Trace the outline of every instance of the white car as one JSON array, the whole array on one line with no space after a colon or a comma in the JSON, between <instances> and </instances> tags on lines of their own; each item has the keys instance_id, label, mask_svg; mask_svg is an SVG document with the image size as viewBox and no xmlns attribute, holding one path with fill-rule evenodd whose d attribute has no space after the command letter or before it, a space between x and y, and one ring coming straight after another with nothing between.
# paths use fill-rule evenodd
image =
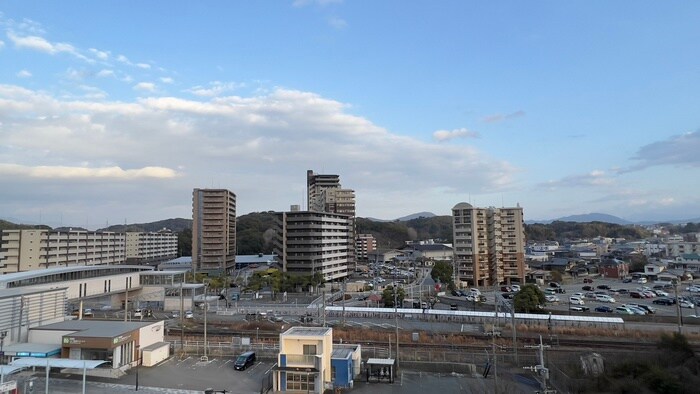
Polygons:
<instances>
[{"instance_id":1,"label":"white car","mask_svg":"<svg viewBox=\"0 0 700 394\"><path fill-rule=\"evenodd\" d=\"M481 295L481 293L479 289L475 288L470 288L469 292L473 295L477 296L477 297Z\"/></svg>"},{"instance_id":2,"label":"white car","mask_svg":"<svg viewBox=\"0 0 700 394\"><path fill-rule=\"evenodd\" d=\"M185 319L193 319L194 317L194 315L192 311L186 311L184 315Z\"/></svg>"},{"instance_id":3,"label":"white car","mask_svg":"<svg viewBox=\"0 0 700 394\"><path fill-rule=\"evenodd\" d=\"M679 306L683 308L694 308L695 306L694 304L690 302L685 300L681 300L679 303Z\"/></svg>"},{"instance_id":4,"label":"white car","mask_svg":"<svg viewBox=\"0 0 700 394\"><path fill-rule=\"evenodd\" d=\"M138 318L142 318L143 316L142 310L140 309L135 309L133 315L133 317Z\"/></svg>"},{"instance_id":5,"label":"white car","mask_svg":"<svg viewBox=\"0 0 700 394\"><path fill-rule=\"evenodd\" d=\"M573 296L569 298L569 303L573 305L584 305L585 303L583 299L579 297L577 297Z\"/></svg>"},{"instance_id":6,"label":"white car","mask_svg":"<svg viewBox=\"0 0 700 394\"><path fill-rule=\"evenodd\" d=\"M596 300L601 302L614 303L617 301L609 295L604 295L598 294L600 295L596 295Z\"/></svg>"},{"instance_id":7,"label":"white car","mask_svg":"<svg viewBox=\"0 0 700 394\"><path fill-rule=\"evenodd\" d=\"M642 284L643 284L647 283L647 279L643 277L638 279L637 283Z\"/></svg>"},{"instance_id":8,"label":"white car","mask_svg":"<svg viewBox=\"0 0 700 394\"><path fill-rule=\"evenodd\" d=\"M511 287L511 291L514 292L519 292L521 290L520 285L514 284L509 287Z\"/></svg>"},{"instance_id":9,"label":"white car","mask_svg":"<svg viewBox=\"0 0 700 394\"><path fill-rule=\"evenodd\" d=\"M694 285L692 285L686 289L687 291L692 292L700 292L700 286Z\"/></svg>"},{"instance_id":10,"label":"white car","mask_svg":"<svg viewBox=\"0 0 700 394\"><path fill-rule=\"evenodd\" d=\"M662 297L668 297L669 295L670 294L662 290L654 290L657 296Z\"/></svg>"},{"instance_id":11,"label":"white car","mask_svg":"<svg viewBox=\"0 0 700 394\"><path fill-rule=\"evenodd\" d=\"M557 296L553 295L546 295L545 298L547 302L554 303L559 302L560 300Z\"/></svg>"}]
</instances>

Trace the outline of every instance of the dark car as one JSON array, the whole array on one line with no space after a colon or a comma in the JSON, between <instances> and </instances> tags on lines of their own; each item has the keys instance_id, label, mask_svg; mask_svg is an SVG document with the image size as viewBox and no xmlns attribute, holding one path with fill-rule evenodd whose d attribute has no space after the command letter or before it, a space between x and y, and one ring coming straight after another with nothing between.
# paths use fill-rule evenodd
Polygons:
<instances>
[{"instance_id":1,"label":"dark car","mask_svg":"<svg viewBox=\"0 0 700 394\"><path fill-rule=\"evenodd\" d=\"M619 289L616 291L620 294L627 294L630 292L626 289L622 288L620 289Z\"/></svg>"},{"instance_id":2,"label":"dark car","mask_svg":"<svg viewBox=\"0 0 700 394\"><path fill-rule=\"evenodd\" d=\"M555 282L550 282L549 285L549 287L554 288L559 288L561 287L559 283Z\"/></svg>"},{"instance_id":3,"label":"dark car","mask_svg":"<svg viewBox=\"0 0 700 394\"><path fill-rule=\"evenodd\" d=\"M256 360L255 352L250 351L242 354L237 358L234 364L234 368L237 370L244 370L248 367L254 364Z\"/></svg>"},{"instance_id":4,"label":"dark car","mask_svg":"<svg viewBox=\"0 0 700 394\"><path fill-rule=\"evenodd\" d=\"M510 293L511 291L511 290L510 286L502 286L501 289L502 292Z\"/></svg>"},{"instance_id":5,"label":"dark car","mask_svg":"<svg viewBox=\"0 0 700 394\"><path fill-rule=\"evenodd\" d=\"M624 280L623 278L623 283L631 283L632 281L632 279L630 278L625 278Z\"/></svg>"},{"instance_id":6,"label":"dark car","mask_svg":"<svg viewBox=\"0 0 700 394\"><path fill-rule=\"evenodd\" d=\"M603 284L597 286L597 289L604 290L609 290L610 288L610 286Z\"/></svg>"},{"instance_id":7,"label":"dark car","mask_svg":"<svg viewBox=\"0 0 700 394\"><path fill-rule=\"evenodd\" d=\"M608 313L612 313L613 311L613 309L611 307L607 306L598 306L595 308L595 312Z\"/></svg>"},{"instance_id":8,"label":"dark car","mask_svg":"<svg viewBox=\"0 0 700 394\"><path fill-rule=\"evenodd\" d=\"M583 281L585 283L593 283L593 279L589 278L584 278Z\"/></svg>"},{"instance_id":9,"label":"dark car","mask_svg":"<svg viewBox=\"0 0 700 394\"><path fill-rule=\"evenodd\" d=\"M670 298L660 298L653 300L654 305L655 304L662 305L671 305L675 304L675 300Z\"/></svg>"},{"instance_id":10,"label":"dark car","mask_svg":"<svg viewBox=\"0 0 700 394\"><path fill-rule=\"evenodd\" d=\"M630 297L635 298L644 298L644 297L640 292L634 291L630 291L632 292L629 292Z\"/></svg>"},{"instance_id":11,"label":"dark car","mask_svg":"<svg viewBox=\"0 0 700 394\"><path fill-rule=\"evenodd\" d=\"M563 288L559 287L554 289L555 293L557 293L561 294L566 293L566 290Z\"/></svg>"},{"instance_id":12,"label":"dark car","mask_svg":"<svg viewBox=\"0 0 700 394\"><path fill-rule=\"evenodd\" d=\"M649 314L654 314L656 310L647 305L641 304L628 304L628 305L640 308L646 311L648 315Z\"/></svg>"},{"instance_id":13,"label":"dark car","mask_svg":"<svg viewBox=\"0 0 700 394\"><path fill-rule=\"evenodd\" d=\"M587 291L593 291L593 287L588 285L582 287L582 290Z\"/></svg>"}]
</instances>

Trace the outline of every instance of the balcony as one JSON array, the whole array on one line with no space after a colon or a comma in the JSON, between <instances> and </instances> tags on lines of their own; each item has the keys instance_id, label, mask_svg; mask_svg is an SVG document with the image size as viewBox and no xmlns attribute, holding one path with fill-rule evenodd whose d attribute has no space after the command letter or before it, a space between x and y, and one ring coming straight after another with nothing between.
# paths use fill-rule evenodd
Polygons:
<instances>
[{"instance_id":1,"label":"balcony","mask_svg":"<svg viewBox=\"0 0 700 394\"><path fill-rule=\"evenodd\" d=\"M310 368L316 367L317 356L313 355L306 355L290 354L286 354L286 366L291 367L312 367Z\"/></svg>"}]
</instances>

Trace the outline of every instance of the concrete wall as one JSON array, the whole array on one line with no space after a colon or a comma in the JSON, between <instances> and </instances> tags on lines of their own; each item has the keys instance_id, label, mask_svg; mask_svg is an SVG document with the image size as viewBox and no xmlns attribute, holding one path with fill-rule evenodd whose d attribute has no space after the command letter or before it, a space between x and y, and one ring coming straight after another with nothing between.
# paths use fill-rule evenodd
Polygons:
<instances>
[{"instance_id":1,"label":"concrete wall","mask_svg":"<svg viewBox=\"0 0 700 394\"><path fill-rule=\"evenodd\" d=\"M141 349L149 346L155 343L162 342L164 341L164 321L158 321L139 330L139 344Z\"/></svg>"}]
</instances>

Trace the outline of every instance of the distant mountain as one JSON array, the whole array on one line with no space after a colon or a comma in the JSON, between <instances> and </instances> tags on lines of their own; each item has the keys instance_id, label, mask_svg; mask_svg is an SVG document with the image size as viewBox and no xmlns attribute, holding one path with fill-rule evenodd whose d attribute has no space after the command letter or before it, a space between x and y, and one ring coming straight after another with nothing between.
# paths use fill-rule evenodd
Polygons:
<instances>
[{"instance_id":1,"label":"distant mountain","mask_svg":"<svg viewBox=\"0 0 700 394\"><path fill-rule=\"evenodd\" d=\"M430 212L419 212L396 219L398 221L409 221L414 219L425 218L431 218L436 216L436 215Z\"/></svg>"},{"instance_id":2,"label":"distant mountain","mask_svg":"<svg viewBox=\"0 0 700 394\"><path fill-rule=\"evenodd\" d=\"M526 220L525 224L533 224L538 223L545 224L549 224L556 221L567 222L585 223L594 222L599 222L616 224L623 225L635 224L629 221L612 215L601 213L590 213L588 214L572 215L549 220Z\"/></svg>"},{"instance_id":3,"label":"distant mountain","mask_svg":"<svg viewBox=\"0 0 700 394\"><path fill-rule=\"evenodd\" d=\"M423 218L429 218L436 217L436 215L430 212L419 212L395 219L391 220L380 219L369 217L363 219L369 220L375 222L402 222L409 221L414 219Z\"/></svg>"},{"instance_id":4,"label":"distant mountain","mask_svg":"<svg viewBox=\"0 0 700 394\"><path fill-rule=\"evenodd\" d=\"M40 225L17 224L7 220L0 219L0 231L5 230L28 229L50 229L50 226Z\"/></svg>"},{"instance_id":5,"label":"distant mountain","mask_svg":"<svg viewBox=\"0 0 700 394\"><path fill-rule=\"evenodd\" d=\"M624 225L632 224L632 222L626 220L615 216L601 213L590 213L586 214L574 215L563 217L556 219L556 221L565 221L582 223L589 222L600 222Z\"/></svg>"},{"instance_id":6,"label":"distant mountain","mask_svg":"<svg viewBox=\"0 0 700 394\"><path fill-rule=\"evenodd\" d=\"M183 230L192 228L192 219L174 218L148 223L120 225L114 225L97 231L127 232L153 232L161 230L165 228L177 233L182 232Z\"/></svg>"}]
</instances>

